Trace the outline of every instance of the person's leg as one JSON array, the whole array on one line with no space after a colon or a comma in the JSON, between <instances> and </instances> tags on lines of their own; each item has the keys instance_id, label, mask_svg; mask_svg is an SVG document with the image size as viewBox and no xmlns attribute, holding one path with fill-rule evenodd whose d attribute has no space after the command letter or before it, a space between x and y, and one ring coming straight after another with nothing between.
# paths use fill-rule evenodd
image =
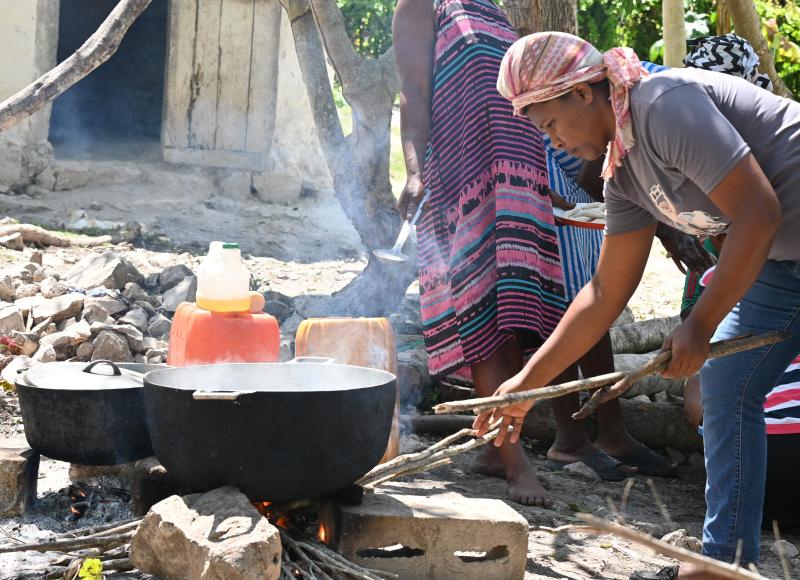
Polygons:
<instances>
[{"instance_id":1,"label":"person's leg","mask_svg":"<svg viewBox=\"0 0 800 580\"><path fill-rule=\"evenodd\" d=\"M633 471L622 466L602 450L593 445L587 433L584 421L572 419L572 415L580 408L579 394L575 393L552 400L552 404L556 426L556 438L547 455L549 460L562 464L582 461L594 469L603 479L612 480L621 480ZM578 376L577 365L573 365L553 381L554 384L575 380Z\"/></svg>"},{"instance_id":2,"label":"person's leg","mask_svg":"<svg viewBox=\"0 0 800 580\"><path fill-rule=\"evenodd\" d=\"M744 564L759 561L760 531L766 467L766 438L763 408L765 394L774 385L800 348L800 264L789 264L769 261L757 280L744 298L722 322L716 332L714 340L728 339L747 334L759 334L780 330L789 333L789 339L775 345L707 361L701 371L701 387L704 413L703 426L707 477L706 492L707 510L703 535L703 553L723 561L733 561L738 542L742 543L741 560Z\"/></svg>"},{"instance_id":3,"label":"person's leg","mask_svg":"<svg viewBox=\"0 0 800 580\"><path fill-rule=\"evenodd\" d=\"M649 475L673 476L676 468L669 460L647 448L632 437L626 428L619 399L615 399L599 407L596 412L598 433L594 444L627 466L636 468L638 473ZM577 362L585 378L614 372L614 361L610 334L606 333L595 346Z\"/></svg>"},{"instance_id":4,"label":"person's leg","mask_svg":"<svg viewBox=\"0 0 800 580\"><path fill-rule=\"evenodd\" d=\"M541 505L548 507L552 505L552 501L537 476L535 469L528 459L520 443L510 444L507 440L500 448L490 445L486 445L473 465L473 469L480 473L492 476L504 476L508 482L509 495L513 501L527 505ZM502 383L519 372L523 365L523 352L517 340L509 340L500 347L488 358L471 366L476 395L482 396L491 396Z\"/></svg>"}]
</instances>

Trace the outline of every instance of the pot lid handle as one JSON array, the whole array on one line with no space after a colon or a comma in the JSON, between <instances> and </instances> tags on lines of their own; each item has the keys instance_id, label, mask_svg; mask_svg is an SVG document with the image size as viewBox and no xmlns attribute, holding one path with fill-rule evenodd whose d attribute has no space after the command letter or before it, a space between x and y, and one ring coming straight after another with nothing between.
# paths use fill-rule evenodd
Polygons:
<instances>
[{"instance_id":1,"label":"pot lid handle","mask_svg":"<svg viewBox=\"0 0 800 580\"><path fill-rule=\"evenodd\" d=\"M120 368L113 362L109 360L101 359L92 362L85 367L82 372L93 374L92 369L99 364L106 364L112 367L113 372L113 376L119 376L122 374Z\"/></svg>"}]
</instances>

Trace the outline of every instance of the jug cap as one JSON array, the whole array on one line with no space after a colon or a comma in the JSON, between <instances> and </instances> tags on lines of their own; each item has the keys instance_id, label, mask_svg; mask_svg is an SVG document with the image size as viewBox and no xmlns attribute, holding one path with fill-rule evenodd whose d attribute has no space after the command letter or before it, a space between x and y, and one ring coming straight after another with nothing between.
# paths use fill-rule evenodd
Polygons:
<instances>
[{"instance_id":1,"label":"jug cap","mask_svg":"<svg viewBox=\"0 0 800 580\"><path fill-rule=\"evenodd\" d=\"M222 248L225 249L240 249L240 247L239 243L234 243L226 242L222 244Z\"/></svg>"}]
</instances>

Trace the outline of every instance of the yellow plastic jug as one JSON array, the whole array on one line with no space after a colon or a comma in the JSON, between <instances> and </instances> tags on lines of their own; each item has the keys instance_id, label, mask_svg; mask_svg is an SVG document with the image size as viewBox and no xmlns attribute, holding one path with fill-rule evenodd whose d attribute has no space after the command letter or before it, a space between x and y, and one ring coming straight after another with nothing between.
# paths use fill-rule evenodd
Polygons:
<instances>
[{"instance_id":1,"label":"yellow plastic jug","mask_svg":"<svg viewBox=\"0 0 800 580\"><path fill-rule=\"evenodd\" d=\"M199 307L212 312L244 312L249 310L250 304L250 296L249 292L250 274L242 262L239 244L216 241L210 243L209 252L203 260L197 270L197 285L196 302Z\"/></svg>"}]
</instances>

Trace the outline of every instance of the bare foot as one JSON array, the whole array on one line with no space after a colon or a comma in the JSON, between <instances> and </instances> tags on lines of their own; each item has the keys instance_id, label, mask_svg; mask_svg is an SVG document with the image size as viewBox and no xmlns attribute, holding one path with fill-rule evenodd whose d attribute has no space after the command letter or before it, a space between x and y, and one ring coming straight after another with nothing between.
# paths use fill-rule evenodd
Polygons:
<instances>
[{"instance_id":1,"label":"bare foot","mask_svg":"<svg viewBox=\"0 0 800 580\"><path fill-rule=\"evenodd\" d=\"M502 458L499 452L495 447L490 445L480 450L469 466L470 470L478 474L490 477L502 478L506 479L506 469Z\"/></svg>"},{"instance_id":2,"label":"bare foot","mask_svg":"<svg viewBox=\"0 0 800 580\"><path fill-rule=\"evenodd\" d=\"M523 505L540 506L548 509L553 507L554 503L549 493L538 479L535 469L529 465L521 470L517 473L508 475L508 492L512 501Z\"/></svg>"}]
</instances>

